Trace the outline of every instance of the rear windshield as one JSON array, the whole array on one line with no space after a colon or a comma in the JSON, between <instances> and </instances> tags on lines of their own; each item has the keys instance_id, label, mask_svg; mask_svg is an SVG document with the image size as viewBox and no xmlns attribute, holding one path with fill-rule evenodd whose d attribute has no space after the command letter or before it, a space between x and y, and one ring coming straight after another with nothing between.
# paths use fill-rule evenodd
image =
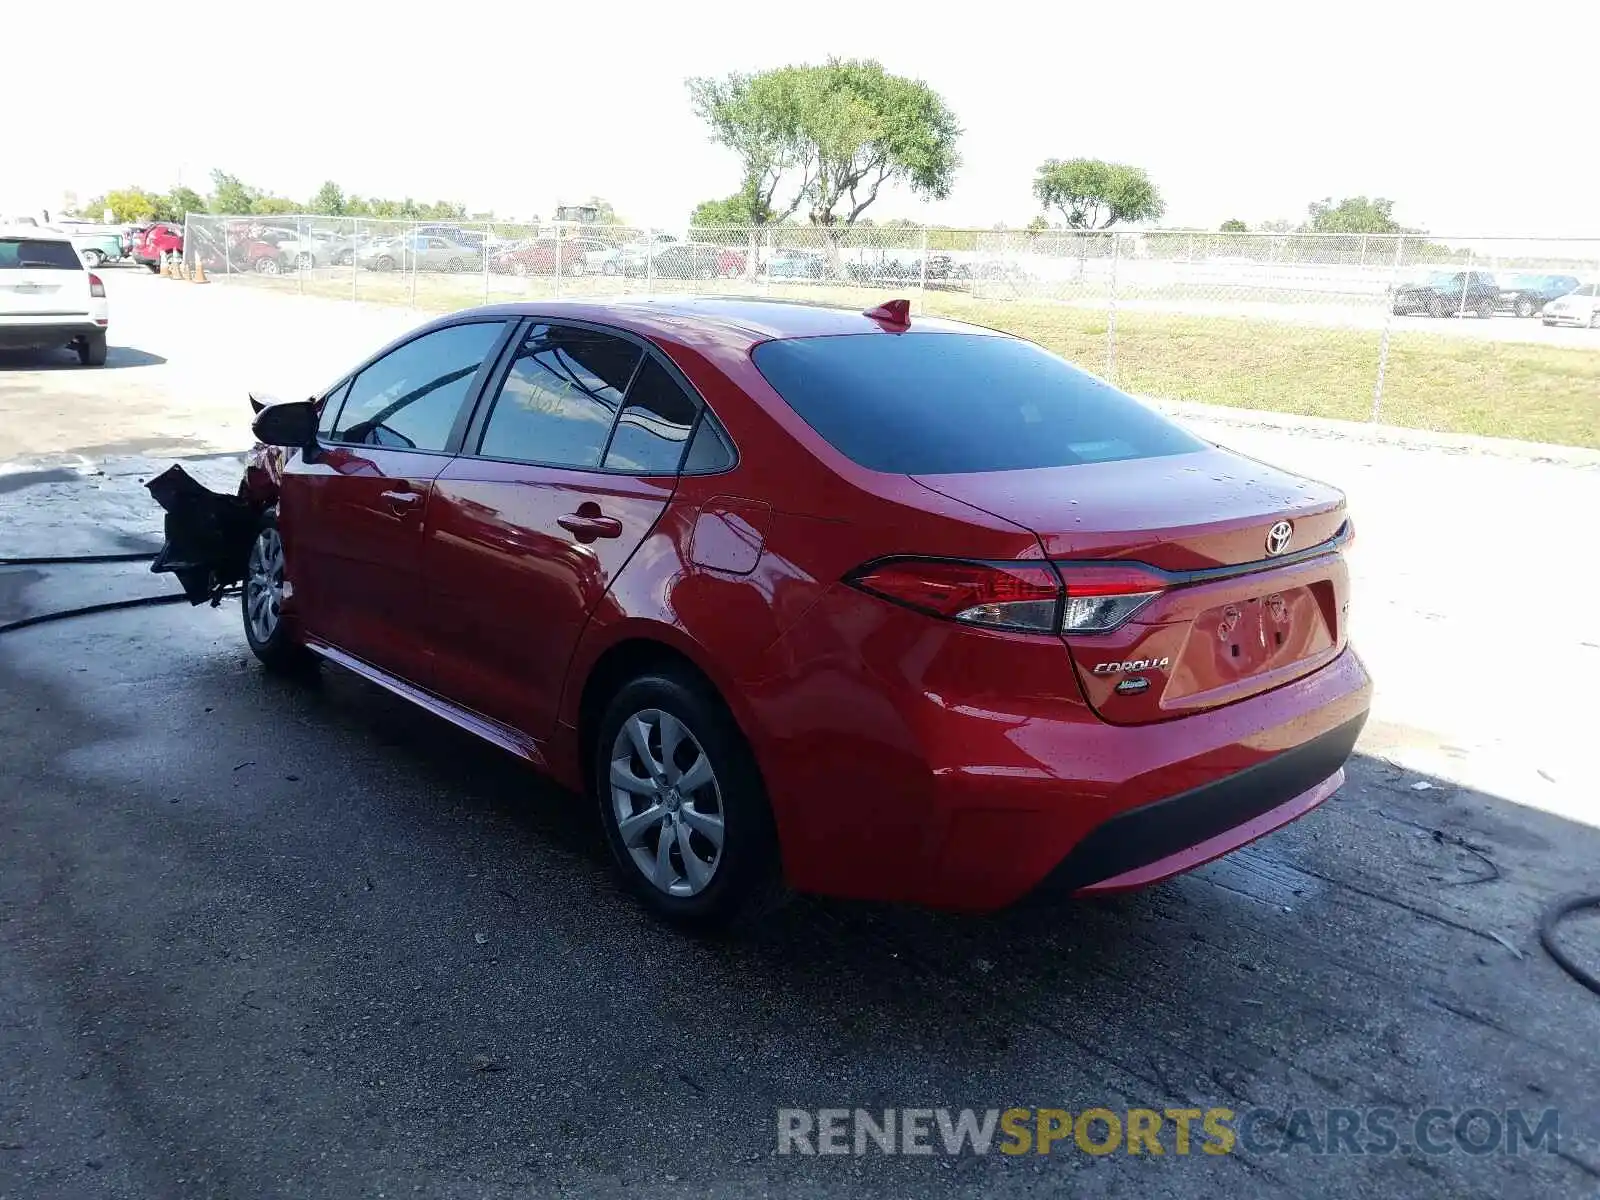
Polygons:
<instances>
[{"instance_id":1,"label":"rear windshield","mask_svg":"<svg viewBox=\"0 0 1600 1200\"><path fill-rule=\"evenodd\" d=\"M1186 453L1203 448L1204 444L1128 395L1029 342L989 335L916 333L830 336L773 341L758 346L752 355L759 370L785 401L832 446L863 467L887 473L914 474L967 473L1064 466Z\"/></svg>"},{"instance_id":2,"label":"rear windshield","mask_svg":"<svg viewBox=\"0 0 1600 1200\"><path fill-rule=\"evenodd\" d=\"M83 270L82 263L74 247L68 242L48 240L20 239L0 239L0 269L44 269Z\"/></svg>"}]
</instances>

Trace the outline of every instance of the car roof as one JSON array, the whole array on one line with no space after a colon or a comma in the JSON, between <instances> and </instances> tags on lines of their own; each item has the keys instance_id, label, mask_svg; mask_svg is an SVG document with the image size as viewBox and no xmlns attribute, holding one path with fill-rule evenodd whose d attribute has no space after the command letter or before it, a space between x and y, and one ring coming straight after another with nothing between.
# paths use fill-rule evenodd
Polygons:
<instances>
[{"instance_id":1,"label":"car roof","mask_svg":"<svg viewBox=\"0 0 1600 1200\"><path fill-rule=\"evenodd\" d=\"M70 236L65 232L44 226L7 224L0 226L0 238L23 238L36 241L45 241L70 242Z\"/></svg>"},{"instance_id":2,"label":"car roof","mask_svg":"<svg viewBox=\"0 0 1600 1200\"><path fill-rule=\"evenodd\" d=\"M478 315L512 315L578 320L612 325L644 336L678 340L687 326L714 329L750 344L776 339L893 332L860 309L761 298L686 295L662 297L630 297L607 301L568 301L520 302L467 310ZM959 332L997 336L1007 336L983 327L936 317L912 316L909 332ZM446 324L467 314L457 313L436 323Z\"/></svg>"}]
</instances>

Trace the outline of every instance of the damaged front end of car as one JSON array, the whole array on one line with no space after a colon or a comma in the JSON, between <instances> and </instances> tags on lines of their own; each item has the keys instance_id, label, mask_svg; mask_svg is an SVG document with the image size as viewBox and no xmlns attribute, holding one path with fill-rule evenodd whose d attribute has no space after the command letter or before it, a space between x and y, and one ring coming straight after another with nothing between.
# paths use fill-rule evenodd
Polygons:
<instances>
[{"instance_id":1,"label":"damaged front end of car","mask_svg":"<svg viewBox=\"0 0 1600 1200\"><path fill-rule=\"evenodd\" d=\"M151 564L152 572L174 574L191 604L211 603L214 607L244 578L249 552L265 511L276 504L287 452L284 447L261 440L260 415L274 404L250 395L258 441L248 453L243 476L234 495L214 491L193 478L177 463L145 484L155 501L165 510L163 547Z\"/></svg>"}]
</instances>

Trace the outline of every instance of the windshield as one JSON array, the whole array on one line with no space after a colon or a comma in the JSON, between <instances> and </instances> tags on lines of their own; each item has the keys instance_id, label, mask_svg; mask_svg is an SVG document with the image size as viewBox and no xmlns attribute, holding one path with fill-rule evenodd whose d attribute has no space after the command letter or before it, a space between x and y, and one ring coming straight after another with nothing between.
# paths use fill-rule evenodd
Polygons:
<instances>
[{"instance_id":1,"label":"windshield","mask_svg":"<svg viewBox=\"0 0 1600 1200\"><path fill-rule=\"evenodd\" d=\"M1125 393L1030 342L983 334L909 333L844 335L773 341L758 346L752 355L758 369L789 406L837 450L864 467L882 472L912 474L967 473L1063 466L1185 453L1201 449L1205 444Z\"/></svg>"}]
</instances>

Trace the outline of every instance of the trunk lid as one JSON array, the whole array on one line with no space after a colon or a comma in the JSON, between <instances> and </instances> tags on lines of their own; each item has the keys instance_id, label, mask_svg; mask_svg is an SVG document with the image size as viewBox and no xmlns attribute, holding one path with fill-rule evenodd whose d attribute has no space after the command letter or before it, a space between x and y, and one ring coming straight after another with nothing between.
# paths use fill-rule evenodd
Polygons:
<instances>
[{"instance_id":1,"label":"trunk lid","mask_svg":"<svg viewBox=\"0 0 1600 1200\"><path fill-rule=\"evenodd\" d=\"M1313 672L1344 649L1348 577L1339 547L1346 527L1345 497L1336 489L1215 447L1186 454L1045 469L913 477L924 487L1022 525L1037 534L1047 557L1061 564L1069 598L1074 594L1073 563L1116 561L1156 568L1148 585L1153 597L1108 632L1063 632L1063 641L1091 706L1108 722L1134 724L1168 719L1243 699ZM1267 540L1287 521L1289 541Z\"/></svg>"}]
</instances>

